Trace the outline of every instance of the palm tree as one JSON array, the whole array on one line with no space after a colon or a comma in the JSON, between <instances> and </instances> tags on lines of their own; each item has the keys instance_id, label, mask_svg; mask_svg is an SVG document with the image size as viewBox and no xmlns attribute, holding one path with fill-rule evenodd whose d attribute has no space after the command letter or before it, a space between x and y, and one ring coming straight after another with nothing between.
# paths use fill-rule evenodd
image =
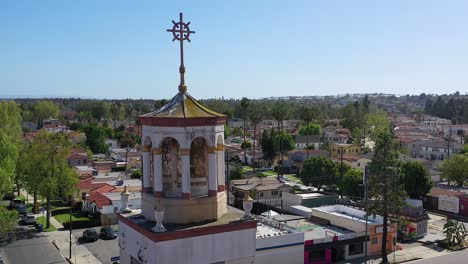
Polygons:
<instances>
[{"instance_id":1,"label":"palm tree","mask_svg":"<svg viewBox=\"0 0 468 264\"><path fill-rule=\"evenodd\" d=\"M118 119L120 111L121 103L119 102L113 102L111 105L111 110L113 118L114 127L114 131L116 128L116 122Z\"/></svg>"},{"instance_id":2,"label":"palm tree","mask_svg":"<svg viewBox=\"0 0 468 264\"><path fill-rule=\"evenodd\" d=\"M130 126L130 123L132 119L133 110L134 110L132 105L131 103L127 103L125 106L125 111L126 117L128 121L128 126Z\"/></svg>"},{"instance_id":3,"label":"palm tree","mask_svg":"<svg viewBox=\"0 0 468 264\"><path fill-rule=\"evenodd\" d=\"M254 140L253 147L253 162L254 164L253 169L255 172L256 150L256 133L258 124L263 120L265 113L265 106L259 103L255 103L250 106L249 117L249 119L254 128L253 139Z\"/></svg>"},{"instance_id":4,"label":"palm tree","mask_svg":"<svg viewBox=\"0 0 468 264\"><path fill-rule=\"evenodd\" d=\"M314 116L314 112L311 106L303 106L302 108L301 106L300 116L303 121L305 126L308 126L309 124L312 120ZM307 155L307 159L309 159L309 133L306 133L307 140L306 145Z\"/></svg>"},{"instance_id":5,"label":"palm tree","mask_svg":"<svg viewBox=\"0 0 468 264\"><path fill-rule=\"evenodd\" d=\"M289 112L287 103L283 100L280 100L275 102L271 110L271 115L277 122L278 126L278 130L281 131L283 130L283 122L287 117Z\"/></svg>"},{"instance_id":6,"label":"palm tree","mask_svg":"<svg viewBox=\"0 0 468 264\"><path fill-rule=\"evenodd\" d=\"M250 103L248 98L244 97L243 96L240 103L243 110L243 114L244 124L243 128L244 140L244 145L246 141L246 127L247 111L249 104ZM247 153L247 148L244 148L244 161L246 165L247 163L247 158L246 151Z\"/></svg>"}]
</instances>

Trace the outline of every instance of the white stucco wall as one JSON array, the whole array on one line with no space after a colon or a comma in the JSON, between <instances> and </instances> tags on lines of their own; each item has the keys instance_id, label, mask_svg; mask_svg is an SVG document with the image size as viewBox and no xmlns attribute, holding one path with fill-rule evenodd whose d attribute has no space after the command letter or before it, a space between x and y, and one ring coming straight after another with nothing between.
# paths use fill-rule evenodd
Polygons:
<instances>
[{"instance_id":1,"label":"white stucco wall","mask_svg":"<svg viewBox=\"0 0 468 264\"><path fill-rule=\"evenodd\" d=\"M256 241L256 249L255 264L289 263L294 264L300 264L304 262L304 233L295 233L291 234L287 234L275 237L259 238Z\"/></svg>"},{"instance_id":2,"label":"white stucco wall","mask_svg":"<svg viewBox=\"0 0 468 264\"><path fill-rule=\"evenodd\" d=\"M235 263L252 263L255 253L255 243L256 229L254 228L195 237L174 240L164 241L156 243L137 232L124 223L119 222L119 244L121 255L121 264L130 264L130 255L136 259L140 258L145 263L172 264L176 263L201 264L214 263L224 261Z\"/></svg>"}]
</instances>

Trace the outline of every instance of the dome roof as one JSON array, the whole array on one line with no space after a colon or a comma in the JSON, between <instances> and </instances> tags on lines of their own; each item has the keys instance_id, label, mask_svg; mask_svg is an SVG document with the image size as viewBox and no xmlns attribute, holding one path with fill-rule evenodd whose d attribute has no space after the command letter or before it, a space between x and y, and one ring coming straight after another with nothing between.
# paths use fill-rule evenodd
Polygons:
<instances>
[{"instance_id":1,"label":"dome roof","mask_svg":"<svg viewBox=\"0 0 468 264\"><path fill-rule=\"evenodd\" d=\"M226 115L220 114L205 107L198 102L186 92L179 92L161 108L141 116L139 117L141 125L160 126L202 126L222 124L226 123L227 117Z\"/></svg>"}]
</instances>

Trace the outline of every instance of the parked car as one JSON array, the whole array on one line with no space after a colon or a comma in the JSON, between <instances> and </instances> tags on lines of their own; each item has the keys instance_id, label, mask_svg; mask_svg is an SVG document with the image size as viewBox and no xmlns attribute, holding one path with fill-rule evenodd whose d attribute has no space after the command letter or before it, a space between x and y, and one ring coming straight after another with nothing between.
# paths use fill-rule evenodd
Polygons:
<instances>
[{"instance_id":1,"label":"parked car","mask_svg":"<svg viewBox=\"0 0 468 264\"><path fill-rule=\"evenodd\" d=\"M23 205L23 201L20 199L13 199L11 200L10 201L10 207L12 208L16 208L21 205Z\"/></svg>"},{"instance_id":2,"label":"parked car","mask_svg":"<svg viewBox=\"0 0 468 264\"><path fill-rule=\"evenodd\" d=\"M1 255L0 256L0 264L4 264L4 262Z\"/></svg>"},{"instance_id":3,"label":"parked car","mask_svg":"<svg viewBox=\"0 0 468 264\"><path fill-rule=\"evenodd\" d=\"M115 239L117 236L114 231L112 227L108 226L107 226L100 229L100 237L103 239Z\"/></svg>"},{"instance_id":4,"label":"parked car","mask_svg":"<svg viewBox=\"0 0 468 264\"><path fill-rule=\"evenodd\" d=\"M20 215L21 216L28 213L27 208L23 205L18 205L20 206L16 207L16 209Z\"/></svg>"},{"instance_id":5,"label":"parked car","mask_svg":"<svg viewBox=\"0 0 468 264\"><path fill-rule=\"evenodd\" d=\"M35 224L37 220L36 219L35 215L31 213L27 213L22 216L22 219L25 224Z\"/></svg>"},{"instance_id":6,"label":"parked car","mask_svg":"<svg viewBox=\"0 0 468 264\"><path fill-rule=\"evenodd\" d=\"M87 242L92 242L98 240L98 235L96 230L94 229L87 229L83 231L83 239Z\"/></svg>"}]
</instances>

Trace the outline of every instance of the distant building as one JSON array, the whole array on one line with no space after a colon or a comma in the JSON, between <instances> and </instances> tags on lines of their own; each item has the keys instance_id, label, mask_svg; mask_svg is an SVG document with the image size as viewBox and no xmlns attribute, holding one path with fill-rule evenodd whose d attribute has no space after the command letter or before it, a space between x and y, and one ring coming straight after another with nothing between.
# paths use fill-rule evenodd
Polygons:
<instances>
[{"instance_id":1,"label":"distant building","mask_svg":"<svg viewBox=\"0 0 468 264\"><path fill-rule=\"evenodd\" d=\"M242 208L242 202L245 197L245 192L251 192L256 194L254 198L255 202L263 204L268 206L280 208L282 207L282 196L286 193L291 192L293 188L286 184L280 182L274 177L270 177L262 178L254 177L249 179L231 180L229 184L230 192L234 198L231 202L231 204L238 208Z\"/></svg>"},{"instance_id":2,"label":"distant building","mask_svg":"<svg viewBox=\"0 0 468 264\"><path fill-rule=\"evenodd\" d=\"M290 193L284 193L282 198L283 202L283 210L287 211L294 214L297 214L297 208L292 209L295 206L303 206L309 208L318 207L328 205L334 205L338 195L329 193L321 192L314 192L310 193L304 193L300 194Z\"/></svg>"},{"instance_id":3,"label":"distant building","mask_svg":"<svg viewBox=\"0 0 468 264\"><path fill-rule=\"evenodd\" d=\"M295 143L295 148L298 149L305 149L307 146L307 142L309 145L314 147L314 149L319 149L319 148L321 144L321 140L320 136L309 136L308 140L307 137L308 136L294 135L293 136Z\"/></svg>"},{"instance_id":4,"label":"distant building","mask_svg":"<svg viewBox=\"0 0 468 264\"><path fill-rule=\"evenodd\" d=\"M353 144L333 143L334 144L330 144L330 148L332 157L336 157L341 155L341 151L343 151L343 155L354 156L355 156L359 155L361 151L361 147L359 145Z\"/></svg>"},{"instance_id":5,"label":"distant building","mask_svg":"<svg viewBox=\"0 0 468 264\"><path fill-rule=\"evenodd\" d=\"M446 159L449 155L452 156L456 155L462 152L464 148L462 144L452 142L448 143L448 141L428 141L420 145L420 152L419 157L424 158L430 160L442 160Z\"/></svg>"}]
</instances>

